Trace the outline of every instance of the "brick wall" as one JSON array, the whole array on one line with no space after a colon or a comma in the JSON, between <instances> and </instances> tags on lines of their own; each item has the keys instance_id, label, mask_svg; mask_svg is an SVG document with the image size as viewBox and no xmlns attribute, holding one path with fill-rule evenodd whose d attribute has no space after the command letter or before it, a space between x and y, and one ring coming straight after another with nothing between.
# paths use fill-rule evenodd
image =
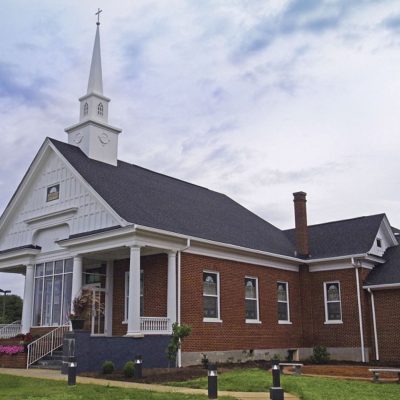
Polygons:
<instances>
[{"instance_id":1,"label":"brick wall","mask_svg":"<svg viewBox=\"0 0 400 400\"><path fill-rule=\"evenodd\" d=\"M0 353L0 368L26 368L27 357L27 353L26 352L22 353L19 353L11 355ZM0 345L5 346L20 346L21 339L10 338L12 339L0 339Z\"/></svg>"},{"instance_id":2,"label":"brick wall","mask_svg":"<svg viewBox=\"0 0 400 400\"><path fill-rule=\"evenodd\" d=\"M389 290L374 291L375 307L376 312L377 328L378 341L380 357L381 362L382 361L397 363L399 366L400 360L400 290L399 289L395 289Z\"/></svg>"},{"instance_id":3,"label":"brick wall","mask_svg":"<svg viewBox=\"0 0 400 400\"><path fill-rule=\"evenodd\" d=\"M299 302L299 294L298 273L209 257L183 253L182 258L182 284L181 321L192 326L192 333L183 344L183 351L217 351L299 347L301 343L301 320ZM203 270L210 270L220 272L220 298L222 323L209 323L203 322L203 299L202 295L203 287ZM251 324L245 323L245 295L244 280L246 275L258 277L259 297L259 307L261 324ZM277 314L277 280L289 282L289 290L291 325L279 325Z\"/></svg>"},{"instance_id":4,"label":"brick wall","mask_svg":"<svg viewBox=\"0 0 400 400\"><path fill-rule=\"evenodd\" d=\"M156 254L158 255L145 256L141 257L141 269L143 269L144 279L144 316L153 317L167 316L167 270L168 260L166 254ZM125 281L125 274L129 269L129 259L114 261L114 277L113 300L113 336L122 336L126 334L127 329L127 325L123 323L124 317Z\"/></svg>"},{"instance_id":5,"label":"brick wall","mask_svg":"<svg viewBox=\"0 0 400 400\"><path fill-rule=\"evenodd\" d=\"M360 333L355 270L353 269L340 270L317 272L310 273L311 280L309 289L312 293L313 335L313 340L314 345L323 345L329 347L360 347ZM331 281L340 281L342 316L343 324L325 324L324 288L322 283ZM362 289L363 276L367 273L360 270L361 302L364 315L369 314L367 295L366 291ZM370 342L369 321L366 316L364 318L364 339L366 347Z\"/></svg>"}]
</instances>

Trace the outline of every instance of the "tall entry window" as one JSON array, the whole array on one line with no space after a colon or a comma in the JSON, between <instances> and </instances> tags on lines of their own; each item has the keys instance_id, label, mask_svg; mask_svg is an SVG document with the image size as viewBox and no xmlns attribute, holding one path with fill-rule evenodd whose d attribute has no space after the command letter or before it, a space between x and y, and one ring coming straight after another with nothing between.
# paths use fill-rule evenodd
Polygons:
<instances>
[{"instance_id":1,"label":"tall entry window","mask_svg":"<svg viewBox=\"0 0 400 400\"><path fill-rule=\"evenodd\" d=\"M246 277L244 282L245 286L245 308L246 322L259 322L259 314L258 291L258 279L254 277Z\"/></svg>"},{"instance_id":2,"label":"tall entry window","mask_svg":"<svg viewBox=\"0 0 400 400\"><path fill-rule=\"evenodd\" d=\"M219 274L215 272L211 272L203 271L203 314L204 322L209 322L218 321L220 317L219 304Z\"/></svg>"},{"instance_id":3,"label":"tall entry window","mask_svg":"<svg viewBox=\"0 0 400 400\"><path fill-rule=\"evenodd\" d=\"M35 265L35 279L34 298L33 321L33 326L58 326L68 323L71 304L72 279L73 259L67 259L39 264Z\"/></svg>"},{"instance_id":4,"label":"tall entry window","mask_svg":"<svg viewBox=\"0 0 400 400\"><path fill-rule=\"evenodd\" d=\"M340 290L340 282L325 282L324 285L325 309L325 323L341 323L342 321L341 299Z\"/></svg>"},{"instance_id":5,"label":"tall entry window","mask_svg":"<svg viewBox=\"0 0 400 400\"><path fill-rule=\"evenodd\" d=\"M286 282L277 282L277 290L278 312L278 319L279 323L286 323L290 321L289 306L289 302L288 283Z\"/></svg>"}]
</instances>

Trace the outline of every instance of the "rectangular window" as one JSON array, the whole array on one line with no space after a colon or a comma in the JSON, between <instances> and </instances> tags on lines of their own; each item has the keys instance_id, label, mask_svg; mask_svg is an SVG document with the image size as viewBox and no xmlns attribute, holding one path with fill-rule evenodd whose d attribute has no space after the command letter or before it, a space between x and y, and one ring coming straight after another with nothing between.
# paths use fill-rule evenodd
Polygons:
<instances>
[{"instance_id":1,"label":"rectangular window","mask_svg":"<svg viewBox=\"0 0 400 400\"><path fill-rule=\"evenodd\" d=\"M72 258L65 260L58 260L54 262L47 262L44 264L37 264L35 267L33 321L33 326L56 326L68 323L71 304L72 274Z\"/></svg>"},{"instance_id":2,"label":"rectangular window","mask_svg":"<svg viewBox=\"0 0 400 400\"><path fill-rule=\"evenodd\" d=\"M129 271L125 272L125 293L124 312L124 322L128 321L129 299ZM142 269L140 272L140 316L144 316L144 273Z\"/></svg>"},{"instance_id":3,"label":"rectangular window","mask_svg":"<svg viewBox=\"0 0 400 400\"><path fill-rule=\"evenodd\" d=\"M341 323L342 321L341 301L340 286L340 282L325 282L324 285L325 309L325 323Z\"/></svg>"},{"instance_id":4,"label":"rectangular window","mask_svg":"<svg viewBox=\"0 0 400 400\"><path fill-rule=\"evenodd\" d=\"M250 277L245 277L245 310L246 322L259 322L259 315L258 292L258 278Z\"/></svg>"},{"instance_id":5,"label":"rectangular window","mask_svg":"<svg viewBox=\"0 0 400 400\"><path fill-rule=\"evenodd\" d=\"M59 199L60 191L60 184L57 184L47 187L46 195L46 201L48 202L52 201L57 200Z\"/></svg>"},{"instance_id":6,"label":"rectangular window","mask_svg":"<svg viewBox=\"0 0 400 400\"><path fill-rule=\"evenodd\" d=\"M210 272L204 271L203 274L203 317L205 322L209 322L215 320L219 320L220 316L219 303L219 273L214 272Z\"/></svg>"},{"instance_id":7,"label":"rectangular window","mask_svg":"<svg viewBox=\"0 0 400 400\"><path fill-rule=\"evenodd\" d=\"M289 302L289 298L288 283L286 282L277 282L277 291L278 313L278 321L281 323L285 323L290 322Z\"/></svg>"}]
</instances>

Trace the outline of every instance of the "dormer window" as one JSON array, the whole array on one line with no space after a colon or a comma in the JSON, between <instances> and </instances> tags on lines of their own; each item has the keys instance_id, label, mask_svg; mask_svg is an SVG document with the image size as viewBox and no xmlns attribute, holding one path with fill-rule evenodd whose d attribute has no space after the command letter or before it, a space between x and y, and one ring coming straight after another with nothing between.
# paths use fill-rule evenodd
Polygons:
<instances>
[{"instance_id":1,"label":"dormer window","mask_svg":"<svg viewBox=\"0 0 400 400\"><path fill-rule=\"evenodd\" d=\"M88 109L89 107L87 101L84 105L84 115L87 115L88 113Z\"/></svg>"},{"instance_id":2,"label":"dormer window","mask_svg":"<svg viewBox=\"0 0 400 400\"><path fill-rule=\"evenodd\" d=\"M376 239L376 244L378 248L381 248L382 246L382 240L379 238Z\"/></svg>"},{"instance_id":3,"label":"dormer window","mask_svg":"<svg viewBox=\"0 0 400 400\"><path fill-rule=\"evenodd\" d=\"M98 114L99 116L103 116L104 108L103 109L103 104L101 103L99 103L98 108Z\"/></svg>"}]
</instances>

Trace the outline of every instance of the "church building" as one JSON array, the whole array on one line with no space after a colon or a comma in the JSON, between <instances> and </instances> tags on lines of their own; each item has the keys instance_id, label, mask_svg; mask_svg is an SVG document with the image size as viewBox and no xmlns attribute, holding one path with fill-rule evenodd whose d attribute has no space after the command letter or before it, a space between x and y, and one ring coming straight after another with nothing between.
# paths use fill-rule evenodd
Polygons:
<instances>
[{"instance_id":1,"label":"church building","mask_svg":"<svg viewBox=\"0 0 400 400\"><path fill-rule=\"evenodd\" d=\"M295 228L282 231L223 194L118 160L118 140L122 130L109 123L109 98L103 94L99 23L97 24L87 92L80 100L79 122L65 129L68 143L46 138L0 219L0 272L23 274L25 278L22 322L13 324L17 333L35 333L42 336L29 347L27 367L62 345L62 337L71 328L69 319L73 300L84 291L92 296L92 305L84 330L75 332L79 371L99 369L103 361L112 360L119 369L136 354L142 354L145 367L167 366L166 349L174 323L191 325L192 333L184 341L178 360L179 365L199 364L204 353L212 361L244 361L248 359L270 359L276 354L284 358L290 353L297 361L309 357L315 345L326 346L333 359L367 362L375 360L395 364L400 358L400 261L399 230L392 227L385 213L314 225L307 225L306 192L294 192ZM6 337L7 328L0 329L0 339Z\"/></svg>"}]
</instances>

